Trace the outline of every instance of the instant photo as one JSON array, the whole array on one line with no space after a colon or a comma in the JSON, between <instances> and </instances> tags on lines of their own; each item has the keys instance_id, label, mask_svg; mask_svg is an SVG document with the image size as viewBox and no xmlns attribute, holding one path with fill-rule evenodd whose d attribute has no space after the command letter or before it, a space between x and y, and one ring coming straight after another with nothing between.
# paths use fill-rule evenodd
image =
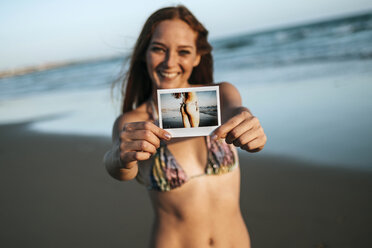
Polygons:
<instances>
[{"instance_id":1,"label":"instant photo","mask_svg":"<svg viewBox=\"0 0 372 248\"><path fill-rule=\"evenodd\" d=\"M202 136L206 136L208 135L221 124L219 96L219 86L210 86L208 87L180 88L176 89L157 90L158 98L159 126L169 132L174 137Z\"/></svg>"}]
</instances>

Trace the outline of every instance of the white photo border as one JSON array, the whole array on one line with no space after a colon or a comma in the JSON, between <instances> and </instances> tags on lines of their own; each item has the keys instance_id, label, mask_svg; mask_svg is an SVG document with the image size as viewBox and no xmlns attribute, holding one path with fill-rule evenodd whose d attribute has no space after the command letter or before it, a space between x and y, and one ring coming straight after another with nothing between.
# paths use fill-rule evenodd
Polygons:
<instances>
[{"instance_id":1,"label":"white photo border","mask_svg":"<svg viewBox=\"0 0 372 248\"><path fill-rule=\"evenodd\" d=\"M160 95L163 94L176 93L189 92L212 91L216 91L217 111L217 115L218 125L214 126L201 127L187 128L180 128L164 129L172 135L172 137L186 137L203 136L207 136L211 134L217 127L221 125L220 99L219 86L206 86L202 87L181 88L171 89L161 89L157 90L158 107L159 125L160 128L163 128L162 118L161 105L161 99Z\"/></svg>"}]
</instances>

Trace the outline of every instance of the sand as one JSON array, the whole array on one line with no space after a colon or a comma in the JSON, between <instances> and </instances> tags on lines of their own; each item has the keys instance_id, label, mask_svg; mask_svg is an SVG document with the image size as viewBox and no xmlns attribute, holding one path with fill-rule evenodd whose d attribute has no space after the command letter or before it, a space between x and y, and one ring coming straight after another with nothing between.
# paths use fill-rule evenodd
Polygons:
<instances>
[{"instance_id":1,"label":"sand","mask_svg":"<svg viewBox=\"0 0 372 248\"><path fill-rule=\"evenodd\" d=\"M0 194L1 198L0 217L0 247L56 247L146 247L148 240L153 214L146 190L136 182L120 182L113 179L106 173L102 161L103 154L110 146L110 138L100 137L45 134L27 131L27 123L0 126ZM263 154L242 154L241 159L242 182L241 197L241 208L251 236L252 248L279 247L292 248L319 247L372 247L372 239L369 235L372 229L372 172L309 163L284 157Z\"/></svg>"}]
</instances>

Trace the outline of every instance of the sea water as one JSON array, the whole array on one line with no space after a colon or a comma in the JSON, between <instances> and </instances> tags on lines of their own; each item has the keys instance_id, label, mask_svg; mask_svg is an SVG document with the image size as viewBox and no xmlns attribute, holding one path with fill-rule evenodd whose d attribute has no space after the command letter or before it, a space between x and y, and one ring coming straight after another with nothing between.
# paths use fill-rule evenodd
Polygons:
<instances>
[{"instance_id":1,"label":"sea water","mask_svg":"<svg viewBox=\"0 0 372 248\"><path fill-rule=\"evenodd\" d=\"M215 61L215 82L228 81L235 85L242 97L243 104L250 108L251 112L258 117L268 137L268 141L262 155L269 154L283 155L332 165L358 167L372 169L372 76L372 13L335 20L274 30L252 34L242 35L211 41L214 47L213 54ZM15 77L0 79L0 124L30 122L29 128L36 131L47 132L110 136L113 122L120 111L120 101L117 87L111 95L111 84L117 76L123 63L123 58L112 59L72 65Z\"/></svg>"}]
</instances>

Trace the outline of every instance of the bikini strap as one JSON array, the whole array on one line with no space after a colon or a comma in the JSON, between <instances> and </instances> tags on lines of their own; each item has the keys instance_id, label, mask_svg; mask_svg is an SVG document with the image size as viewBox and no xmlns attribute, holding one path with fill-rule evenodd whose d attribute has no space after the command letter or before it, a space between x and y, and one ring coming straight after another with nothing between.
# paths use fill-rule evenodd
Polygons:
<instances>
[{"instance_id":1,"label":"bikini strap","mask_svg":"<svg viewBox=\"0 0 372 248\"><path fill-rule=\"evenodd\" d=\"M207 147L208 151L210 150L211 146L211 139L209 135L207 135L206 138Z\"/></svg>"}]
</instances>

